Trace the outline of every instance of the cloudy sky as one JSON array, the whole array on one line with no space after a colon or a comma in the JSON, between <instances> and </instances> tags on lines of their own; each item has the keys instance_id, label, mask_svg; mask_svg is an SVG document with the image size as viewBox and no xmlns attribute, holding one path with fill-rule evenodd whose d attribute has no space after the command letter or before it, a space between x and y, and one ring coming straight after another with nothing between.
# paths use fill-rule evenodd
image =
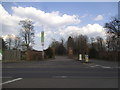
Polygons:
<instances>
[{"instance_id":1,"label":"cloudy sky","mask_svg":"<svg viewBox=\"0 0 120 90\"><path fill-rule=\"evenodd\" d=\"M110 21L111 17L117 16L118 12L118 3L116 2L73 2L75 3L71 2L17 2L3 2L1 3L0 4L0 24L2 24L2 33L0 33L0 36L5 36L8 34L20 35L19 34L20 28L21 28L18 24L20 20L23 20L27 18L32 20L34 22L35 38L35 42L34 49L39 50L41 50L41 46L40 37L41 37L40 33L44 30L45 34L45 48L47 48L52 40L52 39L59 40L62 38L68 39L66 38L70 35L74 36L79 35L81 34L86 35L89 37L95 37L100 36L104 38L105 36L105 32L104 27L103 29L105 23Z\"/></svg>"}]
</instances>

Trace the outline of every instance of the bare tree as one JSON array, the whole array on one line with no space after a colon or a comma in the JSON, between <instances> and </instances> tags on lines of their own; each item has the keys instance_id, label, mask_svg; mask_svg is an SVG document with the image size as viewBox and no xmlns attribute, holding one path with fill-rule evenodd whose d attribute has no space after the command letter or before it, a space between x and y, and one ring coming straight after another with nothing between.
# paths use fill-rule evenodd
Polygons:
<instances>
[{"instance_id":1,"label":"bare tree","mask_svg":"<svg viewBox=\"0 0 120 90\"><path fill-rule=\"evenodd\" d=\"M6 43L2 37L0 37L0 49L4 50L8 48L7 47Z\"/></svg>"},{"instance_id":2,"label":"bare tree","mask_svg":"<svg viewBox=\"0 0 120 90\"><path fill-rule=\"evenodd\" d=\"M98 36L96 39L97 39L97 43L96 41L97 45L97 49L98 51L102 51L105 50L105 46L104 43L103 38Z\"/></svg>"},{"instance_id":3,"label":"bare tree","mask_svg":"<svg viewBox=\"0 0 120 90\"><path fill-rule=\"evenodd\" d=\"M14 42L14 49L18 49L19 48L20 50L21 46L21 41L20 37L15 37Z\"/></svg>"},{"instance_id":4,"label":"bare tree","mask_svg":"<svg viewBox=\"0 0 120 90\"><path fill-rule=\"evenodd\" d=\"M12 37L14 37L10 34L8 34L6 38L6 41L5 41L9 50L12 49Z\"/></svg>"},{"instance_id":5,"label":"bare tree","mask_svg":"<svg viewBox=\"0 0 120 90\"><path fill-rule=\"evenodd\" d=\"M27 19L25 20L21 20L19 23L19 25L23 26L22 27L21 31L21 35L23 42L25 44L24 47L25 45L27 50L32 48L32 46L34 43L34 31L33 27L34 29L33 22L31 20Z\"/></svg>"},{"instance_id":6,"label":"bare tree","mask_svg":"<svg viewBox=\"0 0 120 90\"><path fill-rule=\"evenodd\" d=\"M8 34L6 38L5 39L5 44L6 44L8 49L10 50L11 49L18 49L19 48L20 49L21 42L20 37L16 36L12 34Z\"/></svg>"},{"instance_id":7,"label":"bare tree","mask_svg":"<svg viewBox=\"0 0 120 90\"><path fill-rule=\"evenodd\" d=\"M88 40L87 36L82 35L78 35L80 36L74 38L74 50L76 54L80 54L78 53L84 54L88 53Z\"/></svg>"},{"instance_id":8,"label":"bare tree","mask_svg":"<svg viewBox=\"0 0 120 90\"><path fill-rule=\"evenodd\" d=\"M111 36L119 38L117 37L120 37L120 20L116 18L115 18L110 22L105 24L105 28L107 29L107 33L111 34Z\"/></svg>"},{"instance_id":9,"label":"bare tree","mask_svg":"<svg viewBox=\"0 0 120 90\"><path fill-rule=\"evenodd\" d=\"M120 51L120 20L118 18L114 18L111 22L105 24L105 26L107 33L113 40L111 41L115 41L114 42L116 45L116 52L117 50Z\"/></svg>"},{"instance_id":10,"label":"bare tree","mask_svg":"<svg viewBox=\"0 0 120 90\"><path fill-rule=\"evenodd\" d=\"M113 40L116 38L112 38L109 36L108 35L106 39L107 51L116 51L117 47L116 40Z\"/></svg>"},{"instance_id":11,"label":"bare tree","mask_svg":"<svg viewBox=\"0 0 120 90\"><path fill-rule=\"evenodd\" d=\"M109 45L108 44L109 48L109 51L114 51L115 53L114 54L116 59L114 60L119 60L120 56L119 58L120 54L119 51L120 53L120 18L118 17L117 19L116 17L110 22L105 24L105 26L107 33L109 37L107 40L107 41Z\"/></svg>"}]
</instances>

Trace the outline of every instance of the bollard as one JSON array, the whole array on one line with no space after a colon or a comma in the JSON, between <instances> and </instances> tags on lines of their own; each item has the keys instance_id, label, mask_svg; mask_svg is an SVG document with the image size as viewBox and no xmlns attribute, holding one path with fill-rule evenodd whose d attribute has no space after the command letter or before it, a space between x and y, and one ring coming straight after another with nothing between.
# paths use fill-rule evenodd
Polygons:
<instances>
[{"instance_id":1,"label":"bollard","mask_svg":"<svg viewBox=\"0 0 120 90\"><path fill-rule=\"evenodd\" d=\"M79 60L82 60L82 56L83 55L79 54Z\"/></svg>"},{"instance_id":2,"label":"bollard","mask_svg":"<svg viewBox=\"0 0 120 90\"><path fill-rule=\"evenodd\" d=\"M85 62L89 62L88 55L85 55Z\"/></svg>"},{"instance_id":3,"label":"bollard","mask_svg":"<svg viewBox=\"0 0 120 90\"><path fill-rule=\"evenodd\" d=\"M0 48L0 60L2 60L2 50Z\"/></svg>"}]
</instances>

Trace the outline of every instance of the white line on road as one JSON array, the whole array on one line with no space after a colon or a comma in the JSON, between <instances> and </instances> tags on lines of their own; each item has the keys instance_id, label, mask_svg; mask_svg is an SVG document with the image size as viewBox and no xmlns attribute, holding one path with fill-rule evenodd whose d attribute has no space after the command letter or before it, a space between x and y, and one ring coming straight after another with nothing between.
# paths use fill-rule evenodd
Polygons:
<instances>
[{"instance_id":1,"label":"white line on road","mask_svg":"<svg viewBox=\"0 0 120 90\"><path fill-rule=\"evenodd\" d=\"M92 78L88 76L89 77L79 76L52 76L52 78ZM112 77L101 77L104 78L114 78ZM93 78L97 78L99 77L95 77ZM100 76L99 78L101 78Z\"/></svg>"},{"instance_id":2,"label":"white line on road","mask_svg":"<svg viewBox=\"0 0 120 90\"><path fill-rule=\"evenodd\" d=\"M100 66L103 68L110 68L112 67L104 66Z\"/></svg>"},{"instance_id":3,"label":"white line on road","mask_svg":"<svg viewBox=\"0 0 120 90\"><path fill-rule=\"evenodd\" d=\"M21 78L16 78L18 79L14 79L9 81L3 82L5 83L0 83L0 85L6 84L17 81L23 79Z\"/></svg>"},{"instance_id":4,"label":"white line on road","mask_svg":"<svg viewBox=\"0 0 120 90\"><path fill-rule=\"evenodd\" d=\"M86 64L87 66L92 67L98 67L98 66L102 68L110 68L112 67L106 66L99 65L95 64L97 65L93 64Z\"/></svg>"},{"instance_id":5,"label":"white line on road","mask_svg":"<svg viewBox=\"0 0 120 90\"><path fill-rule=\"evenodd\" d=\"M97 67L95 66L89 66L92 67Z\"/></svg>"},{"instance_id":6,"label":"white line on road","mask_svg":"<svg viewBox=\"0 0 120 90\"><path fill-rule=\"evenodd\" d=\"M91 66L90 64L90 67L94 67L99 66L101 65L95 65Z\"/></svg>"},{"instance_id":7,"label":"white line on road","mask_svg":"<svg viewBox=\"0 0 120 90\"><path fill-rule=\"evenodd\" d=\"M67 78L67 76L53 76L53 78Z\"/></svg>"},{"instance_id":8,"label":"white line on road","mask_svg":"<svg viewBox=\"0 0 120 90\"><path fill-rule=\"evenodd\" d=\"M87 66L92 67L100 66L101 65L90 64L86 64Z\"/></svg>"}]
</instances>

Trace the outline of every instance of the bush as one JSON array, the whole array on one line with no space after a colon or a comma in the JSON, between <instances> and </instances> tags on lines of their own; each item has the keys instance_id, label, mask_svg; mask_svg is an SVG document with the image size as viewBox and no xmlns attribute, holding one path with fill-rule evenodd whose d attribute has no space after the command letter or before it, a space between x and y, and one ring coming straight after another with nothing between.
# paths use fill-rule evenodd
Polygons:
<instances>
[{"instance_id":1,"label":"bush","mask_svg":"<svg viewBox=\"0 0 120 90\"><path fill-rule=\"evenodd\" d=\"M98 57L98 53L96 49L93 47L94 48L90 48L89 53L89 57L92 58L97 58Z\"/></svg>"},{"instance_id":2,"label":"bush","mask_svg":"<svg viewBox=\"0 0 120 90\"><path fill-rule=\"evenodd\" d=\"M101 52L99 52L99 54L97 58L100 59L105 60L114 61L118 59L119 61L119 56L117 52L112 51L106 52L108 51L103 52L105 51Z\"/></svg>"},{"instance_id":3,"label":"bush","mask_svg":"<svg viewBox=\"0 0 120 90\"><path fill-rule=\"evenodd\" d=\"M60 55L65 55L66 54L66 50L64 46L62 44L58 47L57 54Z\"/></svg>"},{"instance_id":4,"label":"bush","mask_svg":"<svg viewBox=\"0 0 120 90\"><path fill-rule=\"evenodd\" d=\"M46 52L46 56L49 58L53 58L53 51L51 47L50 47L44 52Z\"/></svg>"}]
</instances>

